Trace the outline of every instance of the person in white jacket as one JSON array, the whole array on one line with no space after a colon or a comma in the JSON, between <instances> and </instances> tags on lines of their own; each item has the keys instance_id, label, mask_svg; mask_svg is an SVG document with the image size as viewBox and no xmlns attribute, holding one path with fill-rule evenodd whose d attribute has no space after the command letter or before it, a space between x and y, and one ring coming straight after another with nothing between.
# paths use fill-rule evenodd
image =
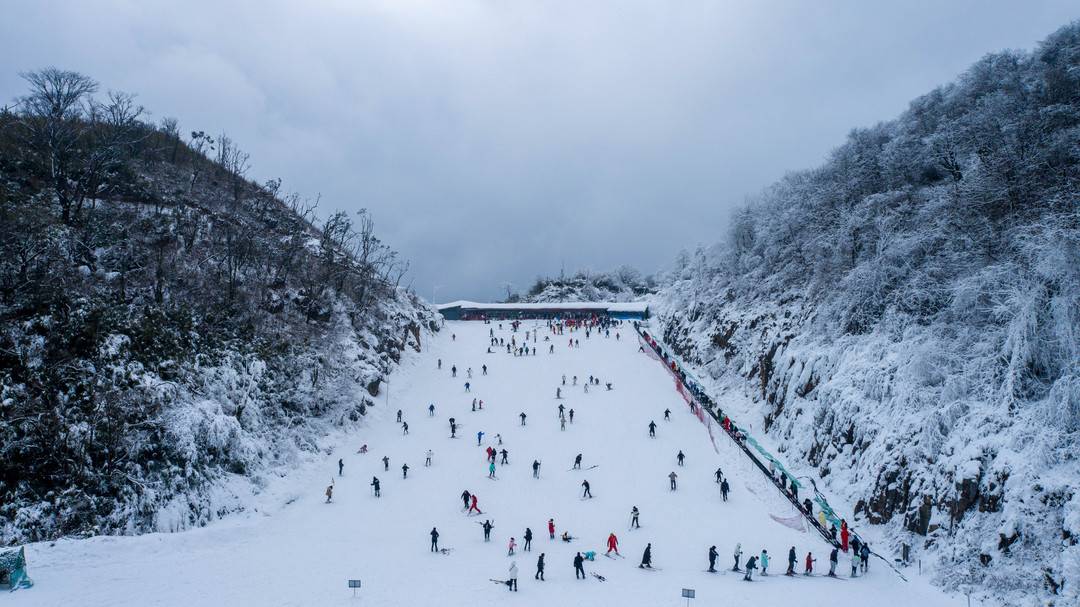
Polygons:
<instances>
[{"instance_id":1,"label":"person in white jacket","mask_svg":"<svg viewBox=\"0 0 1080 607\"><path fill-rule=\"evenodd\" d=\"M515 560L511 565L509 569L509 581L508 586L511 591L518 591L518 584L517 580L518 574L518 568Z\"/></svg>"}]
</instances>

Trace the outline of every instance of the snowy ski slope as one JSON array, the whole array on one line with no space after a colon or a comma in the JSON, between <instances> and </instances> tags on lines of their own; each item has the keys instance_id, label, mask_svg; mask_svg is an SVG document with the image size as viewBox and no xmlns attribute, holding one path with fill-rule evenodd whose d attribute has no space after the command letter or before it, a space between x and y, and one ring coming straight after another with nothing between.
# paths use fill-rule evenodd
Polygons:
<instances>
[{"instance_id":1,"label":"snowy ski slope","mask_svg":"<svg viewBox=\"0 0 1080 607\"><path fill-rule=\"evenodd\" d=\"M963 605L962 597L946 596L918 576L906 584L875 558L867 576L855 580L782 576L789 546L796 546L800 570L807 550L815 554L818 572L828 571L828 546L815 534L790 529L769 517L792 515L792 509L721 435L715 449L701 423L690 414L663 367L639 351L632 329L623 327L620 340L574 333L582 347L569 350L566 335L551 337L557 351L549 356L542 328L535 358L486 353L489 328L509 341L509 326L460 321L431 338L424 353L407 357L390 382L388 408L383 394L361 430L330 438L338 446L250 497L251 510L204 528L180 533L70 540L28 546L27 554L35 588L4 597L9 605L145 606L150 605L525 605L683 605L680 588L695 588L700 605ZM730 570L732 548L741 541L745 559L768 548L772 575L747 583ZM476 431L485 431L485 447L501 433L511 464L497 467L498 480L488 480L484 448L477 446ZM597 550L597 559L584 567L607 578L576 581L571 562L576 550ZM575 411L574 423L560 431L554 392L564 372L568 378L562 402ZM507 557L507 542L512 535L521 544L526 525L534 532L533 551ZM511 593L488 578L503 579L515 559L520 569L520 593ZM477 494L484 516L466 517L459 495L466 489ZM733 488L729 502L722 502L712 473L721 465ZM547 539L547 518L579 538L570 544ZM601 557L608 533L617 533L625 560ZM613 392L597 387L584 394L580 379L592 374L615 384ZM447 556L429 552L429 532L434 525L441 532L440 546L454 549ZM646 542L652 543L655 572L641 571L637 566ZM709 545L719 549L718 574L705 573ZM535 560L546 552L546 583L533 581ZM484 543L480 523L487 517L495 523L491 543ZM629 511L640 508L642 529L628 531ZM345 585L350 577L364 580L358 600ZM374 474L382 480L382 498L374 498L369 484ZM323 492L331 477L335 477L334 503L326 504ZM394 418L400 407L411 432L405 437ZM459 421L458 439L449 439L448 417ZM589 479L594 499L580 499L583 479ZM679 473L679 491L669 491L667 474ZM474 370L471 394L463 390L468 366ZM583 453L584 470L570 470L576 453ZM532 460L542 461L540 480L531 477ZM484 400L484 411L469 411L473 397ZM650 419L659 425L657 439L647 437ZM424 468L424 452L434 450L434 466ZM345 459L344 477L336 478L338 457ZM687 465L678 468L674 459L681 448ZM848 557L842 555L839 572L850 572ZM382 455L390 456L390 472L383 472ZM409 478L402 480L401 463L410 465ZM663 409L672 409L672 422L663 421ZM451 379L450 366L457 364L459 378ZM528 414L527 426L520 426L520 412ZM437 406L434 418L426 412L431 402ZM356 453L366 442L369 454Z\"/></svg>"}]
</instances>

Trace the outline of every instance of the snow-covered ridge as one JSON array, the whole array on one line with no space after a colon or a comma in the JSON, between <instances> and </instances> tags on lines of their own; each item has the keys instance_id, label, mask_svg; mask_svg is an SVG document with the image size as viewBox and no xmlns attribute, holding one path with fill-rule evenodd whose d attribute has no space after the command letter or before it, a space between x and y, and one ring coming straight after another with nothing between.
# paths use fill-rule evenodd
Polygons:
<instances>
[{"instance_id":1,"label":"snow-covered ridge","mask_svg":"<svg viewBox=\"0 0 1080 607\"><path fill-rule=\"evenodd\" d=\"M111 96L112 111L89 111L92 81L79 74L48 69L37 74L45 87L74 83L87 92L54 115L49 103L27 103L0 115L0 194L5 206L0 228L0 545L61 537L180 530L250 507L251 495L324 447L323 440L332 431L360 425L382 381L408 350L418 350L437 327L437 312L398 285L403 265L374 235L370 217L335 214L315 224L312 206L278 193L279 181L256 185L245 178L246 158L227 137L195 132L186 143L175 124L159 127L142 121L124 96ZM62 141L34 136L40 126L66 134ZM47 178L56 172L80 177L64 181Z\"/></svg>"},{"instance_id":2,"label":"snow-covered ridge","mask_svg":"<svg viewBox=\"0 0 1080 607\"><path fill-rule=\"evenodd\" d=\"M938 561L939 582L950 588L973 588L1010 604L1073 604L1080 599L1080 463L1080 256L1080 23L1055 32L1035 52L990 54L953 83L920 98L898 119L854 132L823 167L785 177L735 218L727 241L684 260L654 304L665 341L710 384L711 393L752 401L758 426L784 451L788 463L812 474L855 504L861 521L884 525L897 553L902 542L913 545L917 557Z\"/></svg>"}]
</instances>

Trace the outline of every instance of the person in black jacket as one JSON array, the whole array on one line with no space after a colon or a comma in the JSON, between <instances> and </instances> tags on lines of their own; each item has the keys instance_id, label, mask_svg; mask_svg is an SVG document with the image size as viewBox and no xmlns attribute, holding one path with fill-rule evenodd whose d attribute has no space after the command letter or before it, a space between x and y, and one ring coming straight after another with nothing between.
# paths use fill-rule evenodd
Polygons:
<instances>
[{"instance_id":1,"label":"person in black jacket","mask_svg":"<svg viewBox=\"0 0 1080 607\"><path fill-rule=\"evenodd\" d=\"M484 541L486 542L490 540L490 533L494 525L489 520L485 520L482 526L484 535Z\"/></svg>"},{"instance_id":2,"label":"person in black jacket","mask_svg":"<svg viewBox=\"0 0 1080 607\"><path fill-rule=\"evenodd\" d=\"M710 546L708 553L709 567L708 572L716 572L715 565L718 554L715 545Z\"/></svg>"},{"instance_id":3,"label":"person in black jacket","mask_svg":"<svg viewBox=\"0 0 1080 607\"><path fill-rule=\"evenodd\" d=\"M830 553L830 567L829 572L827 575L832 577L836 577L835 571L838 561L838 550L835 546Z\"/></svg>"},{"instance_id":4,"label":"person in black jacket","mask_svg":"<svg viewBox=\"0 0 1080 607\"><path fill-rule=\"evenodd\" d=\"M639 568L652 568L651 561L651 543L648 543L643 553L641 563L639 564Z\"/></svg>"},{"instance_id":5,"label":"person in black jacket","mask_svg":"<svg viewBox=\"0 0 1080 607\"><path fill-rule=\"evenodd\" d=\"M531 551L531 541L533 536L530 528L526 528L524 535L524 540L523 551Z\"/></svg>"},{"instance_id":6,"label":"person in black jacket","mask_svg":"<svg viewBox=\"0 0 1080 607\"><path fill-rule=\"evenodd\" d=\"M591 498L592 496L589 483L586 479L582 483L583 489L584 487L582 498L588 497Z\"/></svg>"},{"instance_id":7,"label":"person in black jacket","mask_svg":"<svg viewBox=\"0 0 1080 607\"><path fill-rule=\"evenodd\" d=\"M431 552L439 552L438 543L439 533L434 526L430 533L431 539Z\"/></svg>"},{"instance_id":8,"label":"person in black jacket","mask_svg":"<svg viewBox=\"0 0 1080 607\"><path fill-rule=\"evenodd\" d=\"M536 567L537 567L536 573L533 579L537 579L544 582L544 560L545 556L543 552L539 556Z\"/></svg>"},{"instance_id":9,"label":"person in black jacket","mask_svg":"<svg viewBox=\"0 0 1080 607\"><path fill-rule=\"evenodd\" d=\"M373 488L375 497L380 497L381 493L380 492L380 482L377 477L373 477L371 484Z\"/></svg>"},{"instance_id":10,"label":"person in black jacket","mask_svg":"<svg viewBox=\"0 0 1080 607\"><path fill-rule=\"evenodd\" d=\"M746 572L744 576L744 581L752 581L752 571L756 568L757 564L757 556L751 556L745 564L745 568Z\"/></svg>"},{"instance_id":11,"label":"person in black jacket","mask_svg":"<svg viewBox=\"0 0 1080 607\"><path fill-rule=\"evenodd\" d=\"M573 562L575 570L575 578L576 580L580 575L580 579L586 579L585 573L583 567L584 558L579 551L574 558Z\"/></svg>"},{"instance_id":12,"label":"person in black jacket","mask_svg":"<svg viewBox=\"0 0 1080 607\"><path fill-rule=\"evenodd\" d=\"M789 551L788 558L788 568L785 574L790 576L794 575L794 571L797 558L794 546L792 546Z\"/></svg>"}]
</instances>

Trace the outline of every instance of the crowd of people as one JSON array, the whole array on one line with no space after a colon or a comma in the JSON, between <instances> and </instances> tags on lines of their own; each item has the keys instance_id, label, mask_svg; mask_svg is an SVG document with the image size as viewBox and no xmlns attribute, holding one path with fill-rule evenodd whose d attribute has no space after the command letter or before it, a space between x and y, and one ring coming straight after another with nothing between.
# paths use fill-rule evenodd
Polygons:
<instances>
[{"instance_id":1,"label":"crowd of people","mask_svg":"<svg viewBox=\"0 0 1080 607\"><path fill-rule=\"evenodd\" d=\"M537 344L543 342L549 354L556 352L556 338L567 338L564 344L567 349L581 349L581 341L596 338L621 340L622 321L600 316L577 319L548 319L545 327L538 324L528 329L519 321L489 322L487 354L503 353L516 357L537 356ZM837 531L838 545L830 552L828 576L835 576L840 552L850 552L851 577L867 570L870 547L851 535L844 521ZM503 443L502 435L497 433L485 443L486 431L477 430L477 447L483 447L486 477L497 481L499 468L510 465L510 451ZM602 380L594 374L561 375L555 391L556 400L562 401L565 390L578 390L582 396L592 389L614 390L614 382ZM743 573L743 580L752 581L754 570L760 570L760 575L768 575L769 553L764 549L743 562L741 544L735 544L732 571ZM506 557L517 557L532 552L533 532L530 526L524 525L522 534L511 536L506 544ZM796 572L799 559L793 545L789 550L786 575L813 575L816 559L810 551L802 559L802 572ZM585 563L595 561L597 550L575 550L566 562L574 568L576 579L588 579ZM478 495L467 489L460 494L462 514L469 517L483 517ZM564 528L559 535L554 517L549 517L546 524L550 542L572 543L579 538ZM565 431L567 423L574 424L575 410L560 402L555 407L560 430ZM621 559L618 535L607 529L606 551L601 555L613 559ZM516 560L511 560L507 579L492 579L513 591L518 591L518 568ZM731 485L720 467L712 475L724 502L728 501ZM440 547L438 525L429 531L431 552L449 554L452 548ZM544 582L547 553L541 552L536 559L534 581ZM652 543L647 543L637 567L653 570ZM629 511L629 531L640 530L640 511L635 504ZM716 565L719 554L714 544L707 551L708 573L718 572ZM491 542L495 522L489 518L480 523L484 542ZM582 479L580 499L587 500L593 498L589 479ZM667 476L669 491L678 491L679 474L672 470ZM401 425L403 435L408 435L408 423L401 409L396 411L396 422ZM374 498L381 497L381 482L376 474L370 483ZM541 460L538 456L531 463L532 477L540 480ZM687 457L680 449L673 457L676 467L685 467ZM454 417L449 417L450 438L455 439L460 425ZM471 412L483 411L483 399L472 398ZM429 448L425 452L424 467L431 467L435 451ZM647 424L649 437L656 438L658 426L654 420ZM582 470L583 455L578 453L570 470ZM479 366L481 377L487 377L493 370L487 362ZM738 432L726 415L722 420L725 431ZM333 479L326 490L326 502L333 502ZM391 463L389 456L382 456L383 472L389 472ZM435 417L435 402L425 405L428 417ZM527 427L528 414L523 411L519 414L521 427ZM450 379L458 378L458 365L451 363ZM465 370L466 380L474 379L473 367L467 366ZM344 475L344 459L337 461L339 477ZM409 466L402 463L402 479L408 479ZM663 420L671 421L671 410L663 410ZM465 381L464 392L471 392L471 381ZM803 504L809 513L812 507L808 498ZM368 450L365 444L357 453L366 454ZM593 571L592 576L602 581L604 577ZM444 362L439 358L436 367L441 370ZM509 334L503 330L504 323L509 327Z\"/></svg>"}]
</instances>

